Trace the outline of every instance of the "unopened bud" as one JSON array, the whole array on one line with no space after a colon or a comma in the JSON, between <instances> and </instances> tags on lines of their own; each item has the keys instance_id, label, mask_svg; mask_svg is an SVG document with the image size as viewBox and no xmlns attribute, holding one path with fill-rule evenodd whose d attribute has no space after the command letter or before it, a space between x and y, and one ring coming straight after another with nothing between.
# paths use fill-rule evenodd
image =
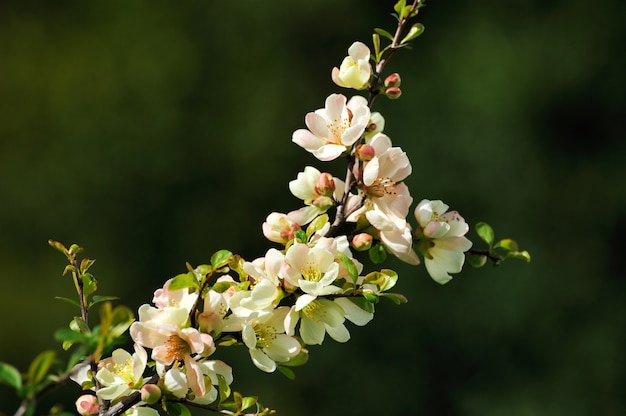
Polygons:
<instances>
[{"instance_id":1,"label":"unopened bud","mask_svg":"<svg viewBox=\"0 0 626 416\"><path fill-rule=\"evenodd\" d=\"M89 394L84 394L77 399L75 403L77 411L80 415L86 416L91 415L99 415L99 407L97 398L93 395Z\"/></svg>"},{"instance_id":2,"label":"unopened bud","mask_svg":"<svg viewBox=\"0 0 626 416\"><path fill-rule=\"evenodd\" d=\"M401 92L400 88L396 87L388 87L385 92L386 96L390 99L396 99L400 97L401 96Z\"/></svg>"},{"instance_id":3,"label":"unopened bud","mask_svg":"<svg viewBox=\"0 0 626 416\"><path fill-rule=\"evenodd\" d=\"M369 234L365 233L361 233L353 237L352 241L352 245L356 251L365 251L370 249L372 245L373 237Z\"/></svg>"},{"instance_id":4,"label":"unopened bud","mask_svg":"<svg viewBox=\"0 0 626 416\"><path fill-rule=\"evenodd\" d=\"M384 85L386 88L393 87L399 87L401 84L401 79L399 74L398 73L394 73L388 76L387 76L385 80L384 81Z\"/></svg>"},{"instance_id":5,"label":"unopened bud","mask_svg":"<svg viewBox=\"0 0 626 416\"><path fill-rule=\"evenodd\" d=\"M325 211L329 209L335 205L335 203L333 199L329 197L325 196L321 196L312 201L312 205L318 208L322 211Z\"/></svg>"},{"instance_id":6,"label":"unopened bud","mask_svg":"<svg viewBox=\"0 0 626 416\"><path fill-rule=\"evenodd\" d=\"M318 177L316 183L315 188L315 192L319 195L331 197L335 190L335 184L333 176L329 173L324 172Z\"/></svg>"},{"instance_id":7,"label":"unopened bud","mask_svg":"<svg viewBox=\"0 0 626 416\"><path fill-rule=\"evenodd\" d=\"M362 161L368 161L372 159L375 155L375 149L370 145L366 144L362 144L357 147L356 152L356 156Z\"/></svg>"},{"instance_id":8,"label":"unopened bud","mask_svg":"<svg viewBox=\"0 0 626 416\"><path fill-rule=\"evenodd\" d=\"M148 404L154 404L158 402L161 397L161 391L159 387L154 384L147 384L141 387L141 400Z\"/></svg>"}]
</instances>

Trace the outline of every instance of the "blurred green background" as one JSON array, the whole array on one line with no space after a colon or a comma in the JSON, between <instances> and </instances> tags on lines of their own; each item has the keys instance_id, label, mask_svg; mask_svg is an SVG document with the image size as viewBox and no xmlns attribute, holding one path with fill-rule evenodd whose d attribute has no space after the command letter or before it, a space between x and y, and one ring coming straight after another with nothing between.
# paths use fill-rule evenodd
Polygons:
<instances>
[{"instance_id":1,"label":"blurred green background","mask_svg":"<svg viewBox=\"0 0 626 416\"><path fill-rule=\"evenodd\" d=\"M430 280L423 267L413 268L391 261L400 274L398 290L409 297L408 305L378 304L375 320L366 328L350 327L353 339L345 345L328 340L322 348L311 348L310 364L298 369L296 382L255 370L243 348L223 355L235 369L235 389L254 395L283 415L626 415L625 336L626 310L623 236L626 232L625 57L624 1L513 0L505 2L431 1L419 16L427 29L410 50L396 54L387 70L401 73L404 95L397 101L377 100L374 108L386 115L386 133L410 155L414 172L407 182L415 199L443 199L471 223L490 221L499 237L513 237L534 256L531 264L510 261L497 268L468 270L443 287ZM290 141L293 130L303 127L305 113L321 107L327 95L340 90L330 82L330 68L339 64L353 40L370 41L373 27L393 28L392 1L322 0L308 2L254 1L66 1L2 2L0 10L0 359L24 369L40 350L58 347L53 331L66 325L76 311L52 296L72 296L72 283L61 275L65 259L45 243L49 238L86 247L85 255L99 259L93 269L103 295L117 295L133 309L151 300L153 290L190 264L203 264L216 249L227 248L253 260L270 248L259 227L269 212L295 210L300 202L289 194L287 184L306 164L328 169ZM0 410L11 415L18 406L7 388L0 386ZM61 391L70 410L78 389L71 385ZM339 176L343 167L337 162L329 169Z\"/></svg>"}]
</instances>

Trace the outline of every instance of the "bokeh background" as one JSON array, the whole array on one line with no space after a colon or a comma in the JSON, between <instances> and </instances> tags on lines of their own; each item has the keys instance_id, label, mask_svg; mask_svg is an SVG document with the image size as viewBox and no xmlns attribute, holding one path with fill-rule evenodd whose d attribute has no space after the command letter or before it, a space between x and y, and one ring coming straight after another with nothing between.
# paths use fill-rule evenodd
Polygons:
<instances>
[{"instance_id":1,"label":"bokeh background","mask_svg":"<svg viewBox=\"0 0 626 416\"><path fill-rule=\"evenodd\" d=\"M490 221L499 237L513 237L534 256L532 263L506 262L499 268L469 269L441 288L422 269L389 262L401 274L398 290L409 297L408 305L378 304L375 320L366 328L351 327L351 342L311 348L310 364L297 369L297 381L255 370L243 348L221 356L235 367L236 390L257 395L282 415L624 415L626 411L624 235L626 231L625 65L626 5L619 0L514 0L503 2L431 1L419 16L427 29L410 50L396 54L388 69L402 74L404 95L397 101L379 99L374 107L386 116L388 135L409 154L415 171L407 182L415 199L444 199L471 223ZM60 1L1 2L0 20L0 359L24 369L40 350L59 347L52 334L77 312L52 296L72 296L72 283L61 275L65 259L45 243L49 238L86 247L86 255L99 259L93 269L103 295L116 295L134 309L151 300L153 290L191 264L207 262L211 253L225 247L253 260L269 248L259 228L268 213L300 207L286 186L305 165L323 166L290 141L293 130L303 127L304 113L322 107L327 95L340 90L330 82L330 68L339 64L353 40L370 41L373 27L393 28L392 1L320 0L307 2L257 1ZM18 406L7 387L0 386L0 410L11 415ZM70 385L59 393L69 409L78 389ZM330 171L341 175L342 165L330 164Z\"/></svg>"}]
</instances>

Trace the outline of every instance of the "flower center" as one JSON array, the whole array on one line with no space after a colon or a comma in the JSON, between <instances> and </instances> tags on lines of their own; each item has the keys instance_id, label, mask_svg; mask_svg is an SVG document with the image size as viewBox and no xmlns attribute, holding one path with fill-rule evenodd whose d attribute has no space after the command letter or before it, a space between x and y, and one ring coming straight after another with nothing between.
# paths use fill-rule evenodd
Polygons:
<instances>
[{"instance_id":1,"label":"flower center","mask_svg":"<svg viewBox=\"0 0 626 416\"><path fill-rule=\"evenodd\" d=\"M319 301L315 300L308 304L302 309L302 313L305 317L318 323L322 322L323 319L326 315L326 311Z\"/></svg>"},{"instance_id":2,"label":"flower center","mask_svg":"<svg viewBox=\"0 0 626 416\"><path fill-rule=\"evenodd\" d=\"M369 197L380 198L386 195L396 195L395 186L396 185L391 179L387 178L377 178L376 181L369 186L365 187L365 192Z\"/></svg>"},{"instance_id":3,"label":"flower center","mask_svg":"<svg viewBox=\"0 0 626 416\"><path fill-rule=\"evenodd\" d=\"M301 270L302 278L303 276L304 280L315 282L319 282L322 278L322 272L313 264L309 263L304 270Z\"/></svg>"},{"instance_id":4,"label":"flower center","mask_svg":"<svg viewBox=\"0 0 626 416\"><path fill-rule=\"evenodd\" d=\"M188 343L177 335L171 335L166 342L167 360L171 362L183 360L185 356L190 354L191 350Z\"/></svg>"},{"instance_id":5,"label":"flower center","mask_svg":"<svg viewBox=\"0 0 626 416\"><path fill-rule=\"evenodd\" d=\"M130 384L130 383L134 383L133 362L132 358L128 358L124 363L118 363L114 364L112 372L120 377Z\"/></svg>"},{"instance_id":6,"label":"flower center","mask_svg":"<svg viewBox=\"0 0 626 416\"><path fill-rule=\"evenodd\" d=\"M256 346L258 348L264 348L269 346L273 342L276 337L276 330L274 326L261 324L257 324L253 326L257 341Z\"/></svg>"}]
</instances>

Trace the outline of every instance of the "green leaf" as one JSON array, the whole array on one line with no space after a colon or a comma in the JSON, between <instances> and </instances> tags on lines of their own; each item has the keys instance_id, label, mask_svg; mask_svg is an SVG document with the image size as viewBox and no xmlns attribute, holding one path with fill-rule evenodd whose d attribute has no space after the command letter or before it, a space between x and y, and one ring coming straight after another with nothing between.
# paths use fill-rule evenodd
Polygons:
<instances>
[{"instance_id":1,"label":"green leaf","mask_svg":"<svg viewBox=\"0 0 626 416\"><path fill-rule=\"evenodd\" d=\"M379 63L380 45L380 38L379 34L375 33L372 36L373 43L374 47L374 51L375 63Z\"/></svg>"},{"instance_id":2,"label":"green leaf","mask_svg":"<svg viewBox=\"0 0 626 416\"><path fill-rule=\"evenodd\" d=\"M22 388L22 380L20 372L13 366L3 362L0 362L0 382L14 388L18 390Z\"/></svg>"},{"instance_id":3,"label":"green leaf","mask_svg":"<svg viewBox=\"0 0 626 416\"><path fill-rule=\"evenodd\" d=\"M363 295L369 302L374 303L378 303L379 299L379 298L376 294L370 293L364 293Z\"/></svg>"},{"instance_id":4,"label":"green leaf","mask_svg":"<svg viewBox=\"0 0 626 416\"><path fill-rule=\"evenodd\" d=\"M401 44L407 43L408 42L414 39L419 36L423 33L425 28L424 27L421 23L415 23L410 29L407 35L402 39Z\"/></svg>"},{"instance_id":5,"label":"green leaf","mask_svg":"<svg viewBox=\"0 0 626 416\"><path fill-rule=\"evenodd\" d=\"M241 403L241 409L244 410L256 405L257 402L257 398L255 397L243 397Z\"/></svg>"},{"instance_id":6,"label":"green leaf","mask_svg":"<svg viewBox=\"0 0 626 416\"><path fill-rule=\"evenodd\" d=\"M308 239L307 234L302 230L298 230L294 232L294 235L295 239L301 243L306 243Z\"/></svg>"},{"instance_id":7,"label":"green leaf","mask_svg":"<svg viewBox=\"0 0 626 416\"><path fill-rule=\"evenodd\" d=\"M494 245L494 248L503 249L506 251L518 251L519 249L517 242L511 239L502 239Z\"/></svg>"},{"instance_id":8,"label":"green leaf","mask_svg":"<svg viewBox=\"0 0 626 416\"><path fill-rule=\"evenodd\" d=\"M227 290L232 286L236 284L234 282L222 281L223 282L218 282L213 285L211 289L212 290L218 293L222 293Z\"/></svg>"},{"instance_id":9,"label":"green leaf","mask_svg":"<svg viewBox=\"0 0 626 416\"><path fill-rule=\"evenodd\" d=\"M296 379L295 378L295 374L293 370L291 368L280 365L277 367L280 372L289 379L292 380Z\"/></svg>"},{"instance_id":10,"label":"green leaf","mask_svg":"<svg viewBox=\"0 0 626 416\"><path fill-rule=\"evenodd\" d=\"M492 247L494 240L494 232L491 226L484 222L480 222L475 225L476 232L481 239L490 247Z\"/></svg>"},{"instance_id":11,"label":"green leaf","mask_svg":"<svg viewBox=\"0 0 626 416\"><path fill-rule=\"evenodd\" d=\"M300 352L296 356L291 358L287 361L283 362L280 363L281 366L287 366L292 367L301 366L307 363L309 358L309 353L307 349L303 348L301 348Z\"/></svg>"},{"instance_id":12,"label":"green leaf","mask_svg":"<svg viewBox=\"0 0 626 416\"><path fill-rule=\"evenodd\" d=\"M354 284L356 284L358 279L358 271L355 264L354 263L351 259L342 253L338 252L337 253L337 257L348 273L350 277Z\"/></svg>"},{"instance_id":13,"label":"green leaf","mask_svg":"<svg viewBox=\"0 0 626 416\"><path fill-rule=\"evenodd\" d=\"M87 325L83 320L82 317L74 317L74 319L70 322L69 326L72 331L81 333L87 335L91 333L90 329Z\"/></svg>"},{"instance_id":14,"label":"green leaf","mask_svg":"<svg viewBox=\"0 0 626 416\"><path fill-rule=\"evenodd\" d=\"M398 278L398 274L394 271L389 269L383 269L379 272L384 276L384 281L379 284L378 285L380 289L380 291L386 291L392 288L396 283Z\"/></svg>"},{"instance_id":15,"label":"green leaf","mask_svg":"<svg viewBox=\"0 0 626 416\"><path fill-rule=\"evenodd\" d=\"M387 255L387 253L384 247L379 243L380 244L373 245L368 252L371 261L375 264L379 264L383 263L386 259Z\"/></svg>"},{"instance_id":16,"label":"green leaf","mask_svg":"<svg viewBox=\"0 0 626 416\"><path fill-rule=\"evenodd\" d=\"M320 230L328 223L329 219L329 218L328 214L324 214L315 218L308 226L306 230L306 233L307 239L311 236L316 232Z\"/></svg>"},{"instance_id":17,"label":"green leaf","mask_svg":"<svg viewBox=\"0 0 626 416\"><path fill-rule=\"evenodd\" d=\"M181 404L172 402L168 402L167 405L167 414L173 416L191 416L191 413L187 407Z\"/></svg>"},{"instance_id":18,"label":"green leaf","mask_svg":"<svg viewBox=\"0 0 626 416\"><path fill-rule=\"evenodd\" d=\"M75 300L63 297L54 297L54 299L60 300L80 308L80 306L79 302L75 301Z\"/></svg>"},{"instance_id":19,"label":"green leaf","mask_svg":"<svg viewBox=\"0 0 626 416\"><path fill-rule=\"evenodd\" d=\"M227 250L219 250L211 256L211 264L215 270L216 269L221 268L229 263L230 259L233 255L233 253Z\"/></svg>"},{"instance_id":20,"label":"green leaf","mask_svg":"<svg viewBox=\"0 0 626 416\"><path fill-rule=\"evenodd\" d=\"M398 293L381 293L380 296L383 297L387 298L394 302L394 303L398 305L403 303L407 303L408 299L403 295Z\"/></svg>"},{"instance_id":21,"label":"green leaf","mask_svg":"<svg viewBox=\"0 0 626 416\"><path fill-rule=\"evenodd\" d=\"M399 0L394 6L394 10L401 16L403 10L406 6L406 0Z\"/></svg>"},{"instance_id":22,"label":"green leaf","mask_svg":"<svg viewBox=\"0 0 626 416\"><path fill-rule=\"evenodd\" d=\"M466 258L467 258L469 264L475 268L479 268L485 265L488 259L486 255L482 254L468 254Z\"/></svg>"},{"instance_id":23,"label":"green leaf","mask_svg":"<svg viewBox=\"0 0 626 416\"><path fill-rule=\"evenodd\" d=\"M527 262L531 262L531 257L529 252L524 250L525 251L517 251L509 252L506 256L506 258L512 258L522 260Z\"/></svg>"},{"instance_id":24,"label":"green leaf","mask_svg":"<svg viewBox=\"0 0 626 416\"><path fill-rule=\"evenodd\" d=\"M39 383L45 378L51 367L56 357L56 352L52 350L42 351L30 364L27 376L30 385L34 385Z\"/></svg>"},{"instance_id":25,"label":"green leaf","mask_svg":"<svg viewBox=\"0 0 626 416\"><path fill-rule=\"evenodd\" d=\"M62 243L52 240L48 240L48 243L49 245L65 255L68 256L68 254L69 254L67 249Z\"/></svg>"},{"instance_id":26,"label":"green leaf","mask_svg":"<svg viewBox=\"0 0 626 416\"><path fill-rule=\"evenodd\" d=\"M219 374L217 374L218 382L219 402L222 403L230 396L231 392L230 386L228 384L223 376Z\"/></svg>"},{"instance_id":27,"label":"green leaf","mask_svg":"<svg viewBox=\"0 0 626 416\"><path fill-rule=\"evenodd\" d=\"M95 259L91 259L85 258L81 261L80 268L79 268L82 274L86 273L90 267L94 264L96 260Z\"/></svg>"},{"instance_id":28,"label":"green leaf","mask_svg":"<svg viewBox=\"0 0 626 416\"><path fill-rule=\"evenodd\" d=\"M97 290L97 281L93 275L89 273L87 273L81 276L81 277L83 285L83 294L85 298L85 299L92 294Z\"/></svg>"},{"instance_id":29,"label":"green leaf","mask_svg":"<svg viewBox=\"0 0 626 416\"><path fill-rule=\"evenodd\" d=\"M374 30L377 34L386 38L392 41L393 41L394 37L387 31L381 28L375 28Z\"/></svg>"},{"instance_id":30,"label":"green leaf","mask_svg":"<svg viewBox=\"0 0 626 416\"><path fill-rule=\"evenodd\" d=\"M94 295L88 306L90 307L99 303L107 301L118 300L119 298L120 297L112 296L106 296Z\"/></svg>"},{"instance_id":31,"label":"green leaf","mask_svg":"<svg viewBox=\"0 0 626 416\"><path fill-rule=\"evenodd\" d=\"M85 340L85 336L79 332L74 331L70 329L60 329L54 332L54 337L57 341L64 342L71 342L73 343Z\"/></svg>"},{"instance_id":32,"label":"green leaf","mask_svg":"<svg viewBox=\"0 0 626 416\"><path fill-rule=\"evenodd\" d=\"M198 283L197 279L192 274L188 273L184 273L178 275L173 278L169 285L169 290L178 290L191 287L197 287Z\"/></svg>"}]
</instances>

